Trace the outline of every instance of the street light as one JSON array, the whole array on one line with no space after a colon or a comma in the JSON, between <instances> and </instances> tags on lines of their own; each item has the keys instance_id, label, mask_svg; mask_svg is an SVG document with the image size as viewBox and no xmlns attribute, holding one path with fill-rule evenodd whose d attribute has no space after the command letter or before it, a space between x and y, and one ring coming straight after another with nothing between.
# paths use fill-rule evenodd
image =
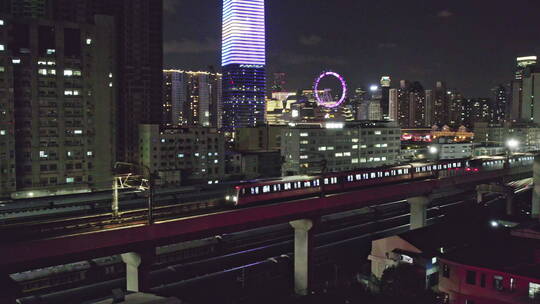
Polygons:
<instances>
[{"instance_id":1,"label":"street light","mask_svg":"<svg viewBox=\"0 0 540 304\"><path fill-rule=\"evenodd\" d=\"M520 144L518 140L513 138L506 140L506 146L511 150L513 150L518 148Z\"/></svg>"},{"instance_id":2,"label":"street light","mask_svg":"<svg viewBox=\"0 0 540 304\"><path fill-rule=\"evenodd\" d=\"M435 146L430 146L429 149L429 153L432 154L437 154L438 152L438 148Z\"/></svg>"}]
</instances>

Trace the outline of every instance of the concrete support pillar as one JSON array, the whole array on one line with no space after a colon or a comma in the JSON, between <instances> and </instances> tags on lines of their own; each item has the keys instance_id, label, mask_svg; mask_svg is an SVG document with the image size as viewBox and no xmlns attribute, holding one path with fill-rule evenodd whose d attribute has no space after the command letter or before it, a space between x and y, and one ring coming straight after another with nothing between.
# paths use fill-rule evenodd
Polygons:
<instances>
[{"instance_id":1,"label":"concrete support pillar","mask_svg":"<svg viewBox=\"0 0 540 304\"><path fill-rule=\"evenodd\" d=\"M298 295L304 296L309 294L311 285L311 276L312 278L310 267L311 266L313 242L313 233L312 229L313 225L313 220L303 219L301 220L291 221L290 225L294 228L295 232L294 245L295 249L294 254L294 273L295 293Z\"/></svg>"},{"instance_id":2,"label":"concrete support pillar","mask_svg":"<svg viewBox=\"0 0 540 304\"><path fill-rule=\"evenodd\" d=\"M533 168L533 182L534 184L532 200L532 207L531 214L532 218L540 220L540 155L536 155L534 159Z\"/></svg>"},{"instance_id":3,"label":"concrete support pillar","mask_svg":"<svg viewBox=\"0 0 540 304\"><path fill-rule=\"evenodd\" d=\"M155 257L155 250L153 247L152 250L141 252L132 252L121 254L122 259L126 266L126 291L145 292L149 291L150 287L149 277L150 269Z\"/></svg>"},{"instance_id":4,"label":"concrete support pillar","mask_svg":"<svg viewBox=\"0 0 540 304\"><path fill-rule=\"evenodd\" d=\"M428 197L424 196L420 196L418 197L414 197L406 199L410 205L410 230L421 228L426 226L427 215L426 208L430 201Z\"/></svg>"},{"instance_id":5,"label":"concrete support pillar","mask_svg":"<svg viewBox=\"0 0 540 304\"><path fill-rule=\"evenodd\" d=\"M477 202L478 204L482 204L483 202L484 192L480 191L477 190Z\"/></svg>"},{"instance_id":6,"label":"concrete support pillar","mask_svg":"<svg viewBox=\"0 0 540 304\"><path fill-rule=\"evenodd\" d=\"M508 216L512 216L515 215L515 208L514 199L514 195L510 194L507 194L506 197L506 213Z\"/></svg>"}]
</instances>

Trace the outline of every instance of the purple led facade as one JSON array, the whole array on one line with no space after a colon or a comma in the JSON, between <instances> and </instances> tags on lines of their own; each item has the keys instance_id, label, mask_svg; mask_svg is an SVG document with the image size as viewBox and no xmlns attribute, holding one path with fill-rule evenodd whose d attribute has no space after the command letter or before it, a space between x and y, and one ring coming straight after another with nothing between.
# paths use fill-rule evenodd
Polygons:
<instances>
[{"instance_id":1,"label":"purple led facade","mask_svg":"<svg viewBox=\"0 0 540 304\"><path fill-rule=\"evenodd\" d=\"M329 108L333 108L337 107L344 102L346 97L347 91L347 86L345 81L343 77L335 72L328 71L323 73L315 80L314 87L314 94L316 98L319 105ZM325 100L319 95L318 90L319 84L322 79L327 76L331 76L335 77L340 81L342 88L342 93L341 98L337 101L329 101Z\"/></svg>"}]
</instances>

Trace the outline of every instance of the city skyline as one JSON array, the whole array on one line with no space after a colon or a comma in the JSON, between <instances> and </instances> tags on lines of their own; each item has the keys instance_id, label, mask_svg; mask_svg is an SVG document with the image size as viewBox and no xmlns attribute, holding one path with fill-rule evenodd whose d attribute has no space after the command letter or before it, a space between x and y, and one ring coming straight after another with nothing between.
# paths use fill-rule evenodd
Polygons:
<instances>
[{"instance_id":1,"label":"city skyline","mask_svg":"<svg viewBox=\"0 0 540 304\"><path fill-rule=\"evenodd\" d=\"M267 4L267 73L284 72L288 75L287 82L292 89L309 87L314 79L322 70L333 69L343 74L353 87L367 86L378 82L381 76L388 75L394 80L393 87L401 79L418 80L426 87L434 87L436 81L443 80L451 87L460 89L466 97L491 97L490 90L500 84L506 84L515 67L515 57L538 54L540 48L530 38L535 30L533 14L536 4L521 2L524 6L532 8L527 10L519 9L520 5L510 7L476 4L461 5L462 0L445 5L430 3L423 6L416 4L406 6L396 2L386 3L358 3L349 1L333 6L321 1L290 3L275 1ZM165 0L164 37L165 67L198 70L206 70L209 65L220 66L220 40L221 4L216 2L182 3L184 9L179 10L180 1ZM202 24L194 21L201 17L208 21ZM202 13L191 16L194 10ZM344 4L350 9L343 10ZM427 50L419 52L418 48ZM180 26L182 31L175 30Z\"/></svg>"}]
</instances>

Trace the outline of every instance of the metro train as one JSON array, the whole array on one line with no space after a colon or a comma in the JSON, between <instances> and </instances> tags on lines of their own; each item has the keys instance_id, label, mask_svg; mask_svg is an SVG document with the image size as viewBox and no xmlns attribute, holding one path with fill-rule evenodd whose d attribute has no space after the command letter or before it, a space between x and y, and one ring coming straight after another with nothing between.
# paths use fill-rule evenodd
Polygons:
<instances>
[{"instance_id":1,"label":"metro train","mask_svg":"<svg viewBox=\"0 0 540 304\"><path fill-rule=\"evenodd\" d=\"M262 180L240 183L228 189L225 198L227 204L235 206L243 206L261 202L273 201L313 196L323 196L328 193L336 193L369 186L381 185L423 179L434 178L473 173L480 171L503 169L506 162L506 157L496 156L492 157L481 157L470 159L459 159L425 163L415 163L392 167L364 169L344 172L334 172L316 176L297 176L285 177L280 179ZM529 154L511 156L508 160L510 167L532 165L535 156Z\"/></svg>"}]
</instances>

